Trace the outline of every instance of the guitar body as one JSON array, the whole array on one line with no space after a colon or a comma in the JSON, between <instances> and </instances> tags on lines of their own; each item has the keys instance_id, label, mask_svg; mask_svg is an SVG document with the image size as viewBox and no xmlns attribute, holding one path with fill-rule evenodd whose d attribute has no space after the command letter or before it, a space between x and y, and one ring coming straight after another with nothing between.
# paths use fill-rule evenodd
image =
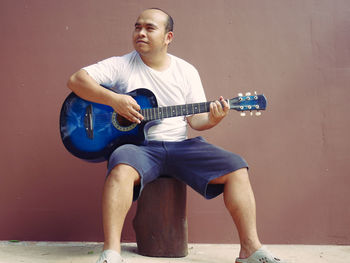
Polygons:
<instances>
[{"instance_id":1,"label":"guitar body","mask_svg":"<svg viewBox=\"0 0 350 263\"><path fill-rule=\"evenodd\" d=\"M67 150L77 157L92 162L101 162L107 160L110 154L119 146L126 143L139 144L144 144L146 141L146 135L148 127L155 122L141 122L141 124L132 123L117 114L112 107L106 105L95 103L82 99L73 93L71 93L64 102L61 110L60 119L60 131L62 140ZM131 96L135 99L142 109L145 109L157 107L157 102L153 93L146 89L138 89L126 94Z\"/></svg>"}]
</instances>

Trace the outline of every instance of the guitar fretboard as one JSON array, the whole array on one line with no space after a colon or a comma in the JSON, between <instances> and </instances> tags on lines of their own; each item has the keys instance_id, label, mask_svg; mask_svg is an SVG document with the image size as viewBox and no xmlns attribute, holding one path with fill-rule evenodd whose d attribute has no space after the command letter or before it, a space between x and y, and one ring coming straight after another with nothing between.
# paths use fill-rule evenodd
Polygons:
<instances>
[{"instance_id":1,"label":"guitar fretboard","mask_svg":"<svg viewBox=\"0 0 350 263\"><path fill-rule=\"evenodd\" d=\"M200 113L209 112L209 106L211 102L201 102L203 103L186 104L182 105L170 106L143 109L139 112L144 116L145 121L157 120L159 119L175 117L196 114Z\"/></svg>"}]
</instances>

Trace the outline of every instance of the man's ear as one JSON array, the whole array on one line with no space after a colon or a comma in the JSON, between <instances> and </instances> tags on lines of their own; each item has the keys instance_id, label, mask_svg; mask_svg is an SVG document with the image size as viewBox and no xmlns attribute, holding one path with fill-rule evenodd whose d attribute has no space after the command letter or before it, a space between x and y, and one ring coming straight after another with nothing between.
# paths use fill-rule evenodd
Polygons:
<instances>
[{"instance_id":1,"label":"man's ear","mask_svg":"<svg viewBox=\"0 0 350 263\"><path fill-rule=\"evenodd\" d=\"M167 32L165 42L166 40L166 44L169 45L172 41L174 37L174 33L172 31L168 31L170 32Z\"/></svg>"}]
</instances>

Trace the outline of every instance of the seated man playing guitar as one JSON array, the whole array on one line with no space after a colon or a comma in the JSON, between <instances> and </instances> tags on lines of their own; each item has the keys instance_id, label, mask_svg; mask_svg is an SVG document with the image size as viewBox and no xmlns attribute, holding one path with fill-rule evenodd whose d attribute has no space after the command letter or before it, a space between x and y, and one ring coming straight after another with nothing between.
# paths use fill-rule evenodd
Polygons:
<instances>
[{"instance_id":1,"label":"seated man playing guitar","mask_svg":"<svg viewBox=\"0 0 350 263\"><path fill-rule=\"evenodd\" d=\"M111 263L122 262L120 254L121 233L125 218L133 200L137 199L144 186L162 174L171 174L187 184L207 199L213 198L223 193L225 204L238 230L241 246L239 257L235 262L262 262L258 259L266 258L271 262L280 262L261 246L256 229L256 213L255 202L249 179L245 160L239 156L208 143L201 137L187 139L187 124L192 128L199 131L209 129L215 126L227 115L230 107L221 96L217 101L210 103L210 112L164 119L147 130L147 141L144 145L124 144L119 146L110 154L108 162L108 173L103 192L103 223L105 240L104 249L97 263ZM123 56L109 58L98 63L81 69L69 78L68 87L82 99L110 106L118 114L135 124L141 124L144 118L140 111L140 106L133 97L125 94L135 89L146 88L154 93L159 106L163 106L201 102L206 100L198 72L192 65L168 53L168 46L173 38L173 19L161 9L152 8L142 12L136 21L133 36L134 51Z\"/></svg>"}]
</instances>

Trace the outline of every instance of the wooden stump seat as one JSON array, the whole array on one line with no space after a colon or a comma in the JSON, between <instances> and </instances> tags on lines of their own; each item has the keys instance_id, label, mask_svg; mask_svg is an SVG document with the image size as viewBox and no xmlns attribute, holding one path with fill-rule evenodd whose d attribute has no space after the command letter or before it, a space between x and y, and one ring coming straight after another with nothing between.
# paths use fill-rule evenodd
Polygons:
<instances>
[{"instance_id":1,"label":"wooden stump seat","mask_svg":"<svg viewBox=\"0 0 350 263\"><path fill-rule=\"evenodd\" d=\"M183 182L171 177L161 177L146 185L141 195L138 200L136 216L133 221L133 224L136 235L138 249L138 253L145 256L158 257L185 257L188 253L188 236L186 210L186 186Z\"/></svg>"}]
</instances>

